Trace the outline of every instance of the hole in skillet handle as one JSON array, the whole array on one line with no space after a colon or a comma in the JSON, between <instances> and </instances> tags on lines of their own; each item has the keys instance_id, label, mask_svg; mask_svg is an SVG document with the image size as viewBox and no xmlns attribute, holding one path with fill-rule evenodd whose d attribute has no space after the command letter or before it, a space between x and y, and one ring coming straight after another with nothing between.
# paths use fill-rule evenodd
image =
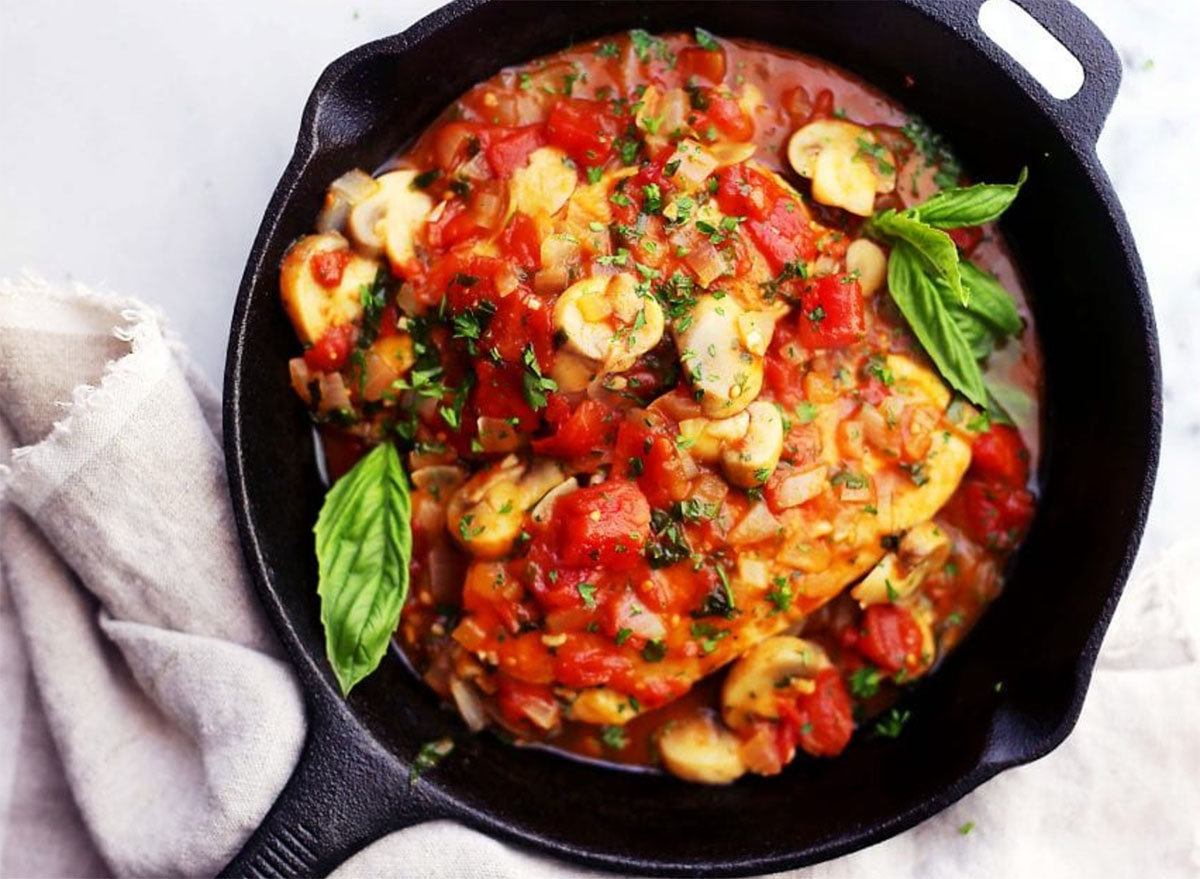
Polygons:
<instances>
[{"instance_id":1,"label":"hole in skillet handle","mask_svg":"<svg viewBox=\"0 0 1200 879\"><path fill-rule=\"evenodd\" d=\"M1048 31L1012 0L986 0L979 9L978 22L981 29L1036 79L1051 96L1061 101L1068 100L1078 93L1085 80L1085 73L1079 60Z\"/></svg>"},{"instance_id":2,"label":"hole in skillet handle","mask_svg":"<svg viewBox=\"0 0 1200 879\"><path fill-rule=\"evenodd\" d=\"M1080 10L1065 0L988 0L974 9L967 24L969 38L1020 82L1023 88L1059 123L1059 127L1080 147L1091 153L1118 91L1122 70L1119 56L1099 28Z\"/></svg>"}]
</instances>

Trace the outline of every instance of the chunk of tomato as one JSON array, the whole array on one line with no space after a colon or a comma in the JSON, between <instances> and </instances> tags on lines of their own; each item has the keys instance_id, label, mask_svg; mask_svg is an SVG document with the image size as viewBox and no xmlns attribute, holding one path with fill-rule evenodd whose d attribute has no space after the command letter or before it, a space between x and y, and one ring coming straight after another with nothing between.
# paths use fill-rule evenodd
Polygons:
<instances>
[{"instance_id":1,"label":"chunk of tomato","mask_svg":"<svg viewBox=\"0 0 1200 879\"><path fill-rule=\"evenodd\" d=\"M612 411L601 403L591 400L584 400L565 420L558 424L555 435L532 442L533 451L540 454L563 458L579 458L608 447L612 444L615 433L615 423Z\"/></svg>"},{"instance_id":2,"label":"chunk of tomato","mask_svg":"<svg viewBox=\"0 0 1200 879\"><path fill-rule=\"evenodd\" d=\"M349 355L354 336L354 325L347 323L330 327L304 354L304 361L311 370L322 372L336 372L344 366Z\"/></svg>"},{"instance_id":3,"label":"chunk of tomato","mask_svg":"<svg viewBox=\"0 0 1200 879\"><path fill-rule=\"evenodd\" d=\"M580 167L602 165L611 153L614 140L619 132L619 122L604 102L567 98L554 105L547 119L545 133L549 143L562 149L570 155Z\"/></svg>"},{"instance_id":4,"label":"chunk of tomato","mask_svg":"<svg viewBox=\"0 0 1200 879\"><path fill-rule=\"evenodd\" d=\"M1015 488L1003 482L969 476L960 486L948 506L951 516L970 536L992 548L1004 550L1013 549L1027 529L1034 513L1034 495L1022 488Z\"/></svg>"},{"instance_id":5,"label":"chunk of tomato","mask_svg":"<svg viewBox=\"0 0 1200 879\"><path fill-rule=\"evenodd\" d=\"M922 666L923 637L919 627L909 612L904 608L889 604L870 605L862 614L861 633L857 648L882 670L889 673L895 673L905 668L914 669Z\"/></svg>"},{"instance_id":6,"label":"chunk of tomato","mask_svg":"<svg viewBox=\"0 0 1200 879\"><path fill-rule=\"evenodd\" d=\"M614 676L626 671L631 667L630 660L622 654L616 644L602 636L588 633L571 633L557 650L555 660L555 677L561 683L571 687L589 687L607 684Z\"/></svg>"},{"instance_id":7,"label":"chunk of tomato","mask_svg":"<svg viewBox=\"0 0 1200 879\"><path fill-rule=\"evenodd\" d=\"M726 60L723 49L711 50L696 47L689 47L681 50L677 56L677 68L685 81L693 76L703 78L714 84L721 82L724 77L726 69Z\"/></svg>"},{"instance_id":8,"label":"chunk of tomato","mask_svg":"<svg viewBox=\"0 0 1200 879\"><path fill-rule=\"evenodd\" d=\"M642 419L633 417L621 423L614 449L614 472L627 478L634 478L652 506L665 508L675 501L685 499L691 487L679 455L674 440L648 427Z\"/></svg>"},{"instance_id":9,"label":"chunk of tomato","mask_svg":"<svg viewBox=\"0 0 1200 879\"><path fill-rule=\"evenodd\" d=\"M503 232L500 241L503 252L520 267L534 272L540 268L540 237L536 222L525 213L518 211L512 217Z\"/></svg>"},{"instance_id":10,"label":"chunk of tomato","mask_svg":"<svg viewBox=\"0 0 1200 879\"><path fill-rule=\"evenodd\" d=\"M798 317L798 340L804 347L815 349L844 347L862 339L866 332L863 299L858 281L848 275L829 275L817 279L806 287L801 295L801 304Z\"/></svg>"},{"instance_id":11,"label":"chunk of tomato","mask_svg":"<svg viewBox=\"0 0 1200 879\"><path fill-rule=\"evenodd\" d=\"M840 754L849 742L854 730L851 702L839 672L831 667L818 673L813 692L800 698L799 711L807 720L799 729L799 744L809 755L831 757Z\"/></svg>"},{"instance_id":12,"label":"chunk of tomato","mask_svg":"<svg viewBox=\"0 0 1200 879\"><path fill-rule=\"evenodd\" d=\"M497 688L497 704L504 719L514 726L521 726L531 721L537 728L550 729L557 725L561 717L561 711L549 684L537 684L520 681L500 672L495 677Z\"/></svg>"},{"instance_id":13,"label":"chunk of tomato","mask_svg":"<svg viewBox=\"0 0 1200 879\"><path fill-rule=\"evenodd\" d=\"M560 552L564 563L573 566L600 566L616 570L628 570L638 565L650 531L650 508L645 496L635 483L624 481L610 481L575 491L560 498L555 506L554 517L560 524Z\"/></svg>"},{"instance_id":14,"label":"chunk of tomato","mask_svg":"<svg viewBox=\"0 0 1200 879\"><path fill-rule=\"evenodd\" d=\"M314 279L322 286L328 288L334 288L340 284L345 268L352 256L351 252L347 247L319 252L310 257L309 266Z\"/></svg>"},{"instance_id":15,"label":"chunk of tomato","mask_svg":"<svg viewBox=\"0 0 1200 879\"><path fill-rule=\"evenodd\" d=\"M1018 431L1010 425L992 424L987 431L978 435L972 445L972 471L985 478L997 480L1015 488L1025 487L1028 477L1028 453Z\"/></svg>"},{"instance_id":16,"label":"chunk of tomato","mask_svg":"<svg viewBox=\"0 0 1200 879\"><path fill-rule=\"evenodd\" d=\"M554 333L552 312L533 297L519 292L514 292L502 298L496 312L492 317L480 340L480 347L485 351L495 351L502 360L509 362L521 362L526 348L532 346L541 369L548 370L552 364L554 354L553 337Z\"/></svg>"},{"instance_id":17,"label":"chunk of tomato","mask_svg":"<svg viewBox=\"0 0 1200 879\"><path fill-rule=\"evenodd\" d=\"M752 120L745 114L737 101L712 89L707 96L708 105L707 116L722 133L734 140L747 140L754 134L754 125Z\"/></svg>"},{"instance_id":18,"label":"chunk of tomato","mask_svg":"<svg viewBox=\"0 0 1200 879\"><path fill-rule=\"evenodd\" d=\"M501 130L498 136L489 137L484 152L493 173L500 178L509 178L515 170L525 165L531 152L545 144L545 133L541 124L537 124L511 130Z\"/></svg>"}]
</instances>

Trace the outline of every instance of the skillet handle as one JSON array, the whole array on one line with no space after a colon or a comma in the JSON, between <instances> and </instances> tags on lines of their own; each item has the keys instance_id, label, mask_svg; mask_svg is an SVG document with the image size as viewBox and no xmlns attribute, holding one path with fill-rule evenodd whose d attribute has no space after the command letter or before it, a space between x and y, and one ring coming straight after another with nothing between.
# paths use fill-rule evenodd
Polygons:
<instances>
[{"instance_id":1,"label":"skillet handle","mask_svg":"<svg viewBox=\"0 0 1200 879\"><path fill-rule=\"evenodd\" d=\"M1065 0L1012 0L1039 23L1073 55L1082 67L1085 75L1081 88L1073 97L1059 101L1038 86L1040 104L1057 119L1061 129L1079 145L1090 151L1095 146L1118 91L1122 75L1122 64L1119 56L1100 28L1075 6ZM979 39L998 50L1011 65L1016 63L978 27L978 3L971 21Z\"/></svg>"},{"instance_id":2,"label":"skillet handle","mask_svg":"<svg viewBox=\"0 0 1200 879\"><path fill-rule=\"evenodd\" d=\"M352 723L348 708L319 687L310 703L308 736L294 772L264 820L219 876L252 879L287 879L327 875L351 855L387 833L431 819L439 813L423 785L410 786L406 768Z\"/></svg>"}]
</instances>

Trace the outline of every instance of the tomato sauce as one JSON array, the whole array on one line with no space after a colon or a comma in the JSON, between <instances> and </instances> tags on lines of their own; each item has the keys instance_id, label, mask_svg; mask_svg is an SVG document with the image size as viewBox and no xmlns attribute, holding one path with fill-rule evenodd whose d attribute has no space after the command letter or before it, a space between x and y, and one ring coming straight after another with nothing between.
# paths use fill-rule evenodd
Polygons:
<instances>
[{"instance_id":1,"label":"tomato sauce","mask_svg":"<svg viewBox=\"0 0 1200 879\"><path fill-rule=\"evenodd\" d=\"M416 670L475 727L491 724L513 737L614 764L652 766L668 755L658 737L721 706L747 648L765 639L798 635L821 660L776 684L780 694L733 723L747 769L776 773L799 752L830 757L961 640L1002 587L1005 565L1032 518L1039 441L1040 355L1019 272L995 228L951 230L960 252L1003 283L1026 327L987 356L984 377L1002 392L1011 427L930 386L931 364L888 295L851 265L850 246L863 238L863 215L817 199L788 156L789 138L815 120L846 120L864 131L862 162L876 157L874 210L909 207L964 179L949 149L892 99L824 61L746 41L634 32L582 44L500 73L470 90L373 176L408 175L404 198L421 209L408 247L400 247L401 209L389 206L386 247L356 226L355 207L341 223L357 250L317 253L310 273L332 300L361 257L379 261L386 308L325 329L293 370L293 382L320 422L334 476L377 441L400 442L414 483L412 590L396 637ZM781 448L762 462L751 436L758 428L780 430ZM903 518L942 485L946 491L925 515Z\"/></svg>"}]
</instances>

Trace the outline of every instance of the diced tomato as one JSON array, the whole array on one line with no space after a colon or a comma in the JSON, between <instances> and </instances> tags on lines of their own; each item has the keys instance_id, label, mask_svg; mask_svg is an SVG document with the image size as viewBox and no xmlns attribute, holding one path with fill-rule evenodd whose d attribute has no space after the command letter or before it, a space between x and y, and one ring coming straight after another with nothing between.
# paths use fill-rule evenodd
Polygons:
<instances>
[{"instance_id":1,"label":"diced tomato","mask_svg":"<svg viewBox=\"0 0 1200 879\"><path fill-rule=\"evenodd\" d=\"M920 629L907 609L889 604L870 605L863 613L861 622L862 636L857 646L873 663L886 672L893 673L905 668L914 669L922 666L923 637Z\"/></svg>"},{"instance_id":2,"label":"diced tomato","mask_svg":"<svg viewBox=\"0 0 1200 879\"><path fill-rule=\"evenodd\" d=\"M646 709L654 709L675 700L690 689L689 682L678 677L665 675L650 675L644 670L634 671L631 666L630 671L616 674L612 682L613 686L623 692L636 696L642 707Z\"/></svg>"},{"instance_id":3,"label":"diced tomato","mask_svg":"<svg viewBox=\"0 0 1200 879\"><path fill-rule=\"evenodd\" d=\"M552 311L530 295L514 292L500 300L498 308L481 337L480 346L485 351L495 350L501 359L511 362L521 362L525 348L532 346L541 369L548 370L552 364L554 355L553 337L554 333Z\"/></svg>"},{"instance_id":4,"label":"diced tomato","mask_svg":"<svg viewBox=\"0 0 1200 879\"><path fill-rule=\"evenodd\" d=\"M331 326L304 354L305 363L312 370L320 372L336 372L344 366L351 350L354 334L354 325L349 323Z\"/></svg>"},{"instance_id":5,"label":"diced tomato","mask_svg":"<svg viewBox=\"0 0 1200 879\"><path fill-rule=\"evenodd\" d=\"M550 144L560 147L570 155L580 167L602 165L611 153L614 141L619 131L619 122L604 102L567 98L558 102L550 111L546 124L546 138Z\"/></svg>"},{"instance_id":6,"label":"diced tomato","mask_svg":"<svg viewBox=\"0 0 1200 879\"><path fill-rule=\"evenodd\" d=\"M812 116L816 118L828 117L833 115L834 109L834 100L832 91L829 89L822 89L817 95L813 103L812 112Z\"/></svg>"},{"instance_id":7,"label":"diced tomato","mask_svg":"<svg viewBox=\"0 0 1200 879\"><path fill-rule=\"evenodd\" d=\"M820 672L816 679L814 692L800 698L799 709L806 721L799 729L799 744L809 755L831 757L840 754L849 742L854 730L851 702L839 672L835 669L829 668Z\"/></svg>"},{"instance_id":8,"label":"diced tomato","mask_svg":"<svg viewBox=\"0 0 1200 879\"><path fill-rule=\"evenodd\" d=\"M505 419L515 419L517 429L524 433L534 433L540 422L539 417L526 400L523 391L523 365L519 363L494 364L490 359L478 358L473 362L478 381L472 395L472 402L481 416Z\"/></svg>"},{"instance_id":9,"label":"diced tomato","mask_svg":"<svg viewBox=\"0 0 1200 879\"><path fill-rule=\"evenodd\" d=\"M437 218L426 225L426 234L429 245L435 248L444 249L479 235L486 230L478 224L475 218L467 208L466 203L459 197L446 202L441 214Z\"/></svg>"},{"instance_id":10,"label":"diced tomato","mask_svg":"<svg viewBox=\"0 0 1200 879\"><path fill-rule=\"evenodd\" d=\"M616 675L628 670L631 666L630 660L624 655L613 641L598 634L584 633L570 633L563 644L557 648L555 660L555 677L561 683L571 687L589 687L607 684Z\"/></svg>"},{"instance_id":11,"label":"diced tomato","mask_svg":"<svg viewBox=\"0 0 1200 879\"><path fill-rule=\"evenodd\" d=\"M798 328L795 320L784 320L777 324L771 343L764 361L764 380L773 393L776 401L788 409L793 409L796 405L805 400L803 381L805 371L799 361L801 356L800 345L797 338Z\"/></svg>"},{"instance_id":12,"label":"diced tomato","mask_svg":"<svg viewBox=\"0 0 1200 879\"><path fill-rule=\"evenodd\" d=\"M641 418L626 418L621 424L614 449L614 473L627 478L635 478L650 504L663 509L675 501L686 498L690 488L690 483L678 454L677 446L672 438L647 426Z\"/></svg>"},{"instance_id":13,"label":"diced tomato","mask_svg":"<svg viewBox=\"0 0 1200 879\"><path fill-rule=\"evenodd\" d=\"M751 238L766 259L773 272L780 273L786 264L813 260L818 254L806 213L798 201L788 196L781 196L774 202L764 220L746 220L745 227Z\"/></svg>"},{"instance_id":14,"label":"diced tomato","mask_svg":"<svg viewBox=\"0 0 1200 879\"><path fill-rule=\"evenodd\" d=\"M829 275L817 279L807 286L801 296L801 305L798 316L798 341L806 347L814 349L843 347L861 340L866 334L863 300L858 280L846 275Z\"/></svg>"},{"instance_id":15,"label":"diced tomato","mask_svg":"<svg viewBox=\"0 0 1200 879\"><path fill-rule=\"evenodd\" d=\"M976 226L949 229L945 230L950 237L964 254L969 255L983 238L983 231L981 227Z\"/></svg>"},{"instance_id":16,"label":"diced tomato","mask_svg":"<svg viewBox=\"0 0 1200 879\"><path fill-rule=\"evenodd\" d=\"M623 481L610 481L575 491L560 498L555 508L554 516L560 523L560 551L564 564L576 566L600 566L616 570L629 570L639 564L642 550L649 536L650 526L650 508L645 496L635 483Z\"/></svg>"},{"instance_id":17,"label":"diced tomato","mask_svg":"<svg viewBox=\"0 0 1200 879\"><path fill-rule=\"evenodd\" d=\"M677 56L677 69L685 81L692 76L701 77L715 84L723 80L726 69L726 60L723 49L710 50L697 47L690 47L680 50Z\"/></svg>"},{"instance_id":18,"label":"diced tomato","mask_svg":"<svg viewBox=\"0 0 1200 879\"><path fill-rule=\"evenodd\" d=\"M952 520L961 526L970 536L992 548L1005 550L1013 548L1027 529L1034 513L1034 497L1029 491L998 481L989 481L969 475L952 498L947 508Z\"/></svg>"},{"instance_id":19,"label":"diced tomato","mask_svg":"<svg viewBox=\"0 0 1200 879\"><path fill-rule=\"evenodd\" d=\"M624 591L605 603L598 614L601 631L614 639L621 638L623 644L627 644L634 649L640 649L649 641L659 641L665 637L666 630L662 620L658 614L648 609L636 595L629 591Z\"/></svg>"},{"instance_id":20,"label":"diced tomato","mask_svg":"<svg viewBox=\"0 0 1200 879\"><path fill-rule=\"evenodd\" d=\"M973 442L971 468L974 473L988 479L995 479L1015 488L1025 487L1028 477L1028 453L1018 431L1010 425L992 424L988 431L978 435Z\"/></svg>"},{"instance_id":21,"label":"diced tomato","mask_svg":"<svg viewBox=\"0 0 1200 879\"><path fill-rule=\"evenodd\" d=\"M608 447L612 444L616 428L613 412L606 406L596 401L584 399L566 420L561 422L552 436L534 441L532 446L535 453L562 458L577 458Z\"/></svg>"},{"instance_id":22,"label":"diced tomato","mask_svg":"<svg viewBox=\"0 0 1200 879\"><path fill-rule=\"evenodd\" d=\"M536 222L525 213L518 211L512 216L501 237L501 245L503 252L519 266L530 271L535 271L540 268L540 236Z\"/></svg>"},{"instance_id":23,"label":"diced tomato","mask_svg":"<svg viewBox=\"0 0 1200 879\"><path fill-rule=\"evenodd\" d=\"M497 703L503 717L511 724L518 726L531 722L538 728L547 729L557 725L561 716L561 711L549 684L538 684L521 681L499 672L495 677L497 688Z\"/></svg>"},{"instance_id":24,"label":"diced tomato","mask_svg":"<svg viewBox=\"0 0 1200 879\"><path fill-rule=\"evenodd\" d=\"M541 639L543 634L539 631L532 631L509 637L495 646L495 650L505 673L524 682L536 684L549 684L555 680L555 659Z\"/></svg>"},{"instance_id":25,"label":"diced tomato","mask_svg":"<svg viewBox=\"0 0 1200 879\"><path fill-rule=\"evenodd\" d=\"M498 136L487 137L484 152L493 173L500 178L508 178L514 170L525 165L531 152L545 144L545 133L541 124L535 124L512 130L502 130L497 132Z\"/></svg>"},{"instance_id":26,"label":"diced tomato","mask_svg":"<svg viewBox=\"0 0 1200 879\"><path fill-rule=\"evenodd\" d=\"M758 185L758 175L743 164L724 167L719 173L717 197L718 205L723 213L730 216L741 216L753 219L763 219L769 206L767 194L762 187Z\"/></svg>"},{"instance_id":27,"label":"diced tomato","mask_svg":"<svg viewBox=\"0 0 1200 879\"><path fill-rule=\"evenodd\" d=\"M317 283L326 288L335 288L340 284L345 268L352 256L351 252L347 247L315 253L310 259L309 266L312 274Z\"/></svg>"},{"instance_id":28,"label":"diced tomato","mask_svg":"<svg viewBox=\"0 0 1200 879\"><path fill-rule=\"evenodd\" d=\"M436 304L445 296L451 310L456 314L474 308L482 302L489 302L495 299L494 279L497 273L504 268L504 262L496 258L456 253L440 261L434 271L427 275L424 294L427 303Z\"/></svg>"},{"instance_id":29,"label":"diced tomato","mask_svg":"<svg viewBox=\"0 0 1200 879\"><path fill-rule=\"evenodd\" d=\"M707 116L720 131L733 140L747 140L754 134L754 125L752 120L746 116L738 102L732 98L725 96L714 90L710 90L707 95L708 107Z\"/></svg>"}]
</instances>

